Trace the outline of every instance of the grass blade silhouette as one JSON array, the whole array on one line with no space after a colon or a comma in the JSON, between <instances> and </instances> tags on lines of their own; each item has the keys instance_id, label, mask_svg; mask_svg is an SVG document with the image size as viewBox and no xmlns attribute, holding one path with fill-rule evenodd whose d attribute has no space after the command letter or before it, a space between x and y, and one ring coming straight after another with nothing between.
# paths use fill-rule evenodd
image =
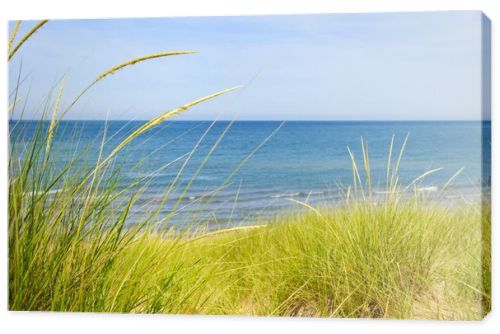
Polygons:
<instances>
[{"instance_id":1,"label":"grass blade silhouette","mask_svg":"<svg viewBox=\"0 0 500 334\"><path fill-rule=\"evenodd\" d=\"M49 21L47 20L41 20L31 29L11 51L9 49L9 54L8 59L10 62L10 60L24 43L37 31L45 24ZM10 36L15 38L15 34L14 36ZM17 23L16 26L18 28ZM16 33L17 35L17 30Z\"/></svg>"},{"instance_id":2,"label":"grass blade silhouette","mask_svg":"<svg viewBox=\"0 0 500 334\"><path fill-rule=\"evenodd\" d=\"M141 126L132 133L126 138L112 151L108 157L108 159L115 155L119 151L125 146L129 143L135 138L152 128L160 124L167 119L172 118L172 117L181 113L196 105L211 99L239 88L240 87L232 87L206 96L189 103L177 108L166 112L149 121Z\"/></svg>"},{"instance_id":3,"label":"grass blade silhouette","mask_svg":"<svg viewBox=\"0 0 500 334\"><path fill-rule=\"evenodd\" d=\"M136 64L142 62L153 59L179 55L192 54L196 53L196 51L188 50L186 51L174 51L155 53L135 58L124 62L111 68L97 76L95 80L86 87L69 105L64 111L61 116L63 116L77 103L80 98L96 84L103 79L108 76L113 74L122 69Z\"/></svg>"}]
</instances>

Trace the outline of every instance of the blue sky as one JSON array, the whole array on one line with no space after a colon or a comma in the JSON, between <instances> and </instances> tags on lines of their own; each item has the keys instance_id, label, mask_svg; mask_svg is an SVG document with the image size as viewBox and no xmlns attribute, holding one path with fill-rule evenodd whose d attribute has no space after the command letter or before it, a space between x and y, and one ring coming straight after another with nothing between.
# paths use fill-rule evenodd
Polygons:
<instances>
[{"instance_id":1,"label":"blue sky","mask_svg":"<svg viewBox=\"0 0 500 334\"><path fill-rule=\"evenodd\" d=\"M28 74L21 91L29 96L25 118L38 118L42 100L63 75L67 76L62 104L67 103L100 73L123 61L149 53L174 50L197 50L198 54L157 59L134 66L117 73L96 85L67 115L67 119L149 119L167 110L216 91L237 85L244 85L242 89L194 108L178 118L188 120L204 119L287 120L429 120L481 119L481 12L429 12L425 13L344 14L278 16L216 17L145 19L75 20L50 21L22 48L9 65L9 81L11 88L16 81L22 58L22 77ZM33 22L24 22L23 33Z\"/></svg>"}]
</instances>

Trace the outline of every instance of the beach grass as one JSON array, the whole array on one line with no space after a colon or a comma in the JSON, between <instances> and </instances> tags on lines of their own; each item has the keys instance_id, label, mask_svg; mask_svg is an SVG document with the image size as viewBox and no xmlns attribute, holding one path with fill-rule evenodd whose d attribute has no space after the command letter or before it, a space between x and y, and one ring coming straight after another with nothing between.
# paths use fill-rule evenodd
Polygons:
<instances>
[{"instance_id":1,"label":"beach grass","mask_svg":"<svg viewBox=\"0 0 500 334\"><path fill-rule=\"evenodd\" d=\"M352 160L353 184L346 188L342 202L319 206L295 200L296 207L250 226L239 226L213 231L167 228L165 219L158 219L161 207L167 202L171 188L167 189L158 210L133 225L127 225L129 211L151 180L138 179L125 189L118 188L122 166L115 160L124 147L154 126L195 105L229 91L220 91L160 115L133 132L107 154L104 134L97 160L92 162L80 154L67 162L63 168L57 167L55 135L61 130L59 115L64 115L81 98L80 94L65 108L61 108L62 82L58 94L47 102L34 135L25 143L22 132L17 139L11 130L9 165L8 241L9 255L9 310L255 315L267 316L363 317L374 318L457 319L475 320L483 318L490 309L490 241L491 218L489 201L456 205L428 199L412 187L433 171L418 176L408 185L401 185L397 178L407 138L398 152L394 152L394 138L388 146L386 195L381 199L373 195L368 144L362 140L362 161L359 165L350 149L345 150ZM113 73L122 68L165 55L192 53L181 51L144 56L120 64L102 73ZM12 57L27 39L46 22L42 21L11 51ZM48 114L50 121L48 128L43 120ZM16 110L17 92L11 109ZM104 75L87 87L93 87Z\"/></svg>"},{"instance_id":2,"label":"beach grass","mask_svg":"<svg viewBox=\"0 0 500 334\"><path fill-rule=\"evenodd\" d=\"M391 189L384 198L373 199L363 175L370 175L353 161L354 177L358 182L356 191L348 189L342 203L318 206L297 201L297 207L253 226L241 226L214 231L167 229L147 217L136 225L126 226L128 211L143 190L130 188L126 196L116 196L121 168L104 164L100 158L92 168L68 166L55 174L50 155L46 156L48 130L44 133L41 126L23 159L19 160L14 152L10 161L11 171L9 190L9 306L11 310L29 310L258 315L267 316L370 317L438 319L481 319L489 310L489 242L490 217L487 202L481 210L481 203L447 205L389 183ZM369 158L363 158L364 166L369 165ZM58 183L56 193L50 190Z\"/></svg>"}]
</instances>

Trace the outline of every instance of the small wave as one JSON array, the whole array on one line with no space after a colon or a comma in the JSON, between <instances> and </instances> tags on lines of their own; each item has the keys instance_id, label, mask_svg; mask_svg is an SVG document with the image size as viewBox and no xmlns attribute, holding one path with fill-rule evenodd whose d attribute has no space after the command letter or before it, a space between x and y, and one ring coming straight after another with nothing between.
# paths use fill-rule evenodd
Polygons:
<instances>
[{"instance_id":1,"label":"small wave","mask_svg":"<svg viewBox=\"0 0 500 334\"><path fill-rule=\"evenodd\" d=\"M295 193L290 193L276 194L269 196L272 198L278 198L291 197L298 196L302 193L300 192L293 192Z\"/></svg>"},{"instance_id":2,"label":"small wave","mask_svg":"<svg viewBox=\"0 0 500 334\"><path fill-rule=\"evenodd\" d=\"M134 180L141 179L152 180L150 179L161 180L167 179L169 180L173 179L176 175L175 173L155 173L153 172L149 173L135 172L131 172L126 174L125 173L126 178ZM163 183L166 181L159 181Z\"/></svg>"},{"instance_id":3,"label":"small wave","mask_svg":"<svg viewBox=\"0 0 500 334\"><path fill-rule=\"evenodd\" d=\"M318 195L326 193L322 191L312 191L310 192L306 192L303 194L308 195Z\"/></svg>"},{"instance_id":4,"label":"small wave","mask_svg":"<svg viewBox=\"0 0 500 334\"><path fill-rule=\"evenodd\" d=\"M374 191L375 194L381 194L379 195L388 194L392 193L392 191Z\"/></svg>"},{"instance_id":5,"label":"small wave","mask_svg":"<svg viewBox=\"0 0 500 334\"><path fill-rule=\"evenodd\" d=\"M62 189L53 189L55 190L43 191L38 191L34 192L34 195L39 195L46 194L48 195L55 194L65 191ZM24 192L23 195L30 195L33 193L31 192Z\"/></svg>"},{"instance_id":6,"label":"small wave","mask_svg":"<svg viewBox=\"0 0 500 334\"><path fill-rule=\"evenodd\" d=\"M195 180L208 181L215 180L216 178L217 177L206 175L199 175L195 177Z\"/></svg>"},{"instance_id":7,"label":"small wave","mask_svg":"<svg viewBox=\"0 0 500 334\"><path fill-rule=\"evenodd\" d=\"M295 197L300 196L298 197L314 196L323 195L327 193L326 191L301 191L297 192L293 192L276 194L269 195L268 197L273 198L278 198Z\"/></svg>"},{"instance_id":8,"label":"small wave","mask_svg":"<svg viewBox=\"0 0 500 334\"><path fill-rule=\"evenodd\" d=\"M435 192L439 190L439 187L435 186L428 186L426 187L420 187L416 188L416 191L421 192ZM377 190L379 191L374 191L375 194L383 195L387 194L396 193L404 193L404 191L400 191L382 190Z\"/></svg>"},{"instance_id":9,"label":"small wave","mask_svg":"<svg viewBox=\"0 0 500 334\"><path fill-rule=\"evenodd\" d=\"M430 192L434 192L439 190L440 189L436 186L429 186L425 187L420 187L415 190L420 191L425 192L423 191Z\"/></svg>"}]
</instances>

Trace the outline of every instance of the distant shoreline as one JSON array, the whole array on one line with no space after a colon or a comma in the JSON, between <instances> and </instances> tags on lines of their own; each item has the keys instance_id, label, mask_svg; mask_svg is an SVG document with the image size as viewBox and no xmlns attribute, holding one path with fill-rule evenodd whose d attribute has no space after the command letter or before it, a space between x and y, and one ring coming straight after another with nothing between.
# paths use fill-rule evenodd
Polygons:
<instances>
[{"instance_id":1,"label":"distant shoreline","mask_svg":"<svg viewBox=\"0 0 500 334\"><path fill-rule=\"evenodd\" d=\"M212 119L200 120L183 120L173 119L168 121L168 123L207 122L222 122L226 123L235 122L233 123L242 122L253 122L258 123L262 122L277 123L285 122L290 123L475 123L480 122L487 123L491 123L491 120L472 120L468 119L458 120L387 120L242 120L220 119L216 120ZM130 120L124 119L94 119L90 120L82 119L64 119L59 121L63 123L66 122L141 122L141 123L149 121L149 119L134 119ZM9 122L50 122L50 120L24 119L10 119Z\"/></svg>"}]
</instances>

